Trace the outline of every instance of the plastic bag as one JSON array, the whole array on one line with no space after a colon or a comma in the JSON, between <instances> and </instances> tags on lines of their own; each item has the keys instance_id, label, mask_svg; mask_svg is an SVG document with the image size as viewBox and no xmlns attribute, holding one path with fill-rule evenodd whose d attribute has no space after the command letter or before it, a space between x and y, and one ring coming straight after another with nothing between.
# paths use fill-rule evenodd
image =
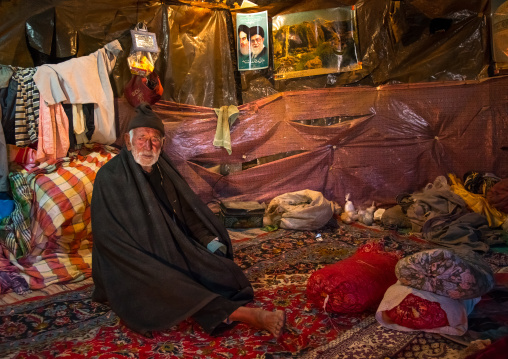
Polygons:
<instances>
[{"instance_id":1,"label":"plastic bag","mask_svg":"<svg viewBox=\"0 0 508 359\"><path fill-rule=\"evenodd\" d=\"M146 24L142 23L138 23L133 31L131 29L132 43L131 51L127 59L131 73L135 75L146 76L153 72L156 61L158 57L159 49L157 43L155 33L147 32Z\"/></svg>"},{"instance_id":2,"label":"plastic bag","mask_svg":"<svg viewBox=\"0 0 508 359\"><path fill-rule=\"evenodd\" d=\"M333 204L325 198L320 192L309 190L304 190L288 193L278 196L271 200L263 218L263 226L274 225L281 227L279 228L291 229L312 230L320 228L326 224L332 217L334 213Z\"/></svg>"},{"instance_id":3,"label":"plastic bag","mask_svg":"<svg viewBox=\"0 0 508 359\"><path fill-rule=\"evenodd\" d=\"M163 88L158 76L154 71L146 77L137 75L133 75L131 79L124 88L124 96L131 106L136 107L142 103L146 103L153 105L161 99L163 92Z\"/></svg>"}]
</instances>

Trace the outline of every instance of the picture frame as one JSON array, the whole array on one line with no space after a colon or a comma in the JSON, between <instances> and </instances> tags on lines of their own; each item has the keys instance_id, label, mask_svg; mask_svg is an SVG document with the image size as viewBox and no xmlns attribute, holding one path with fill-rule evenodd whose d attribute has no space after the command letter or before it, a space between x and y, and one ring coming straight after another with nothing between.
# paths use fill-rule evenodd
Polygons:
<instances>
[{"instance_id":1,"label":"picture frame","mask_svg":"<svg viewBox=\"0 0 508 359\"><path fill-rule=\"evenodd\" d=\"M359 55L359 46L356 19L356 10L354 6L348 6L282 15L274 17L272 24L272 37L274 57L274 78L277 80L358 70L362 68Z\"/></svg>"}]
</instances>

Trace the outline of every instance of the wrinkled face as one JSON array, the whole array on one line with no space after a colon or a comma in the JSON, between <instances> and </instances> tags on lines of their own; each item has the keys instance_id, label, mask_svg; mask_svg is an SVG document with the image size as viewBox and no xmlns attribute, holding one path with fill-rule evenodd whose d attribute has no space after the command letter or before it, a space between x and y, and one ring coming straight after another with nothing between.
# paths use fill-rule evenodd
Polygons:
<instances>
[{"instance_id":1,"label":"wrinkled face","mask_svg":"<svg viewBox=\"0 0 508 359\"><path fill-rule=\"evenodd\" d=\"M158 130L146 127L141 127L131 130L129 134L125 134L125 141L127 149L131 152L135 160L145 171L150 172L153 166L157 161L159 157L163 142L163 138Z\"/></svg>"},{"instance_id":2,"label":"wrinkled face","mask_svg":"<svg viewBox=\"0 0 508 359\"><path fill-rule=\"evenodd\" d=\"M257 55L263 50L264 46L263 41L265 40L260 35L254 34L256 35L252 35L250 40L252 51L254 55Z\"/></svg>"},{"instance_id":3,"label":"wrinkled face","mask_svg":"<svg viewBox=\"0 0 508 359\"><path fill-rule=\"evenodd\" d=\"M240 51L242 55L248 55L249 53L249 40L246 33L242 31L240 31L239 34L240 47Z\"/></svg>"}]
</instances>

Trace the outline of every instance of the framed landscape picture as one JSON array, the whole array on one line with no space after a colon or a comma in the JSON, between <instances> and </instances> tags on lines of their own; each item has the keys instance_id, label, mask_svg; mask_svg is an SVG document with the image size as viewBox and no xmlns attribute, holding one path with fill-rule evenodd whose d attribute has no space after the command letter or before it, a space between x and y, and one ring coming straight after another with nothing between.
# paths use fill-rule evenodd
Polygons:
<instances>
[{"instance_id":1,"label":"framed landscape picture","mask_svg":"<svg viewBox=\"0 0 508 359\"><path fill-rule=\"evenodd\" d=\"M277 16L273 18L273 28L272 37L274 53L274 65L275 79L284 79L350 71L360 69L358 38L356 22L356 11L354 6L303 12Z\"/></svg>"}]
</instances>

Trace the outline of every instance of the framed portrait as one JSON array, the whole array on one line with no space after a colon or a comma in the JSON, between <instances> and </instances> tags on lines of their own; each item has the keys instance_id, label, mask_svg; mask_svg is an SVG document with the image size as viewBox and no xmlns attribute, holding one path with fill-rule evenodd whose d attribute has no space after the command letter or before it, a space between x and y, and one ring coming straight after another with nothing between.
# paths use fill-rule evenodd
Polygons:
<instances>
[{"instance_id":1,"label":"framed portrait","mask_svg":"<svg viewBox=\"0 0 508 359\"><path fill-rule=\"evenodd\" d=\"M272 36L274 57L274 71L276 80L325 74L349 71L360 69L358 38L355 7L348 6L276 16L273 20Z\"/></svg>"},{"instance_id":2,"label":"framed portrait","mask_svg":"<svg viewBox=\"0 0 508 359\"><path fill-rule=\"evenodd\" d=\"M492 3L491 25L492 31L491 44L492 42L492 56L497 68L505 70L508 69L508 1L502 0L494 0Z\"/></svg>"},{"instance_id":3,"label":"framed portrait","mask_svg":"<svg viewBox=\"0 0 508 359\"><path fill-rule=\"evenodd\" d=\"M237 31L236 30L237 40L238 66L239 71L262 69L269 67L269 47L270 35L268 32L268 18L267 11L244 14L237 13L236 17Z\"/></svg>"}]
</instances>

